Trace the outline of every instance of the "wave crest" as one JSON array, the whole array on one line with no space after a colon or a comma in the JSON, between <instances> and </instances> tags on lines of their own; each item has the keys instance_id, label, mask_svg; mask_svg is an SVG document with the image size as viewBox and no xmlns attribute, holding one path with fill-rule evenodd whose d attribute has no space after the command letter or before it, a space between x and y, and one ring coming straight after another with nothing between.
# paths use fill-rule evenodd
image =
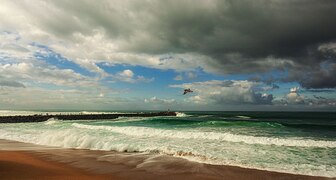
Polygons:
<instances>
[{"instance_id":1,"label":"wave crest","mask_svg":"<svg viewBox=\"0 0 336 180\"><path fill-rule=\"evenodd\" d=\"M306 139L286 138L264 137L249 136L245 135L239 135L230 133L208 132L192 131L188 131L166 130L153 128L143 127L133 127L129 126L125 127L107 126L97 126L74 123L71 125L77 128L81 128L95 130L105 130L127 135L131 136L154 137L172 138L193 139L217 140L221 141L236 142L242 142L248 144L272 145L283 146L309 147L325 147L336 148L336 142L332 141L316 140Z\"/></svg>"}]
</instances>

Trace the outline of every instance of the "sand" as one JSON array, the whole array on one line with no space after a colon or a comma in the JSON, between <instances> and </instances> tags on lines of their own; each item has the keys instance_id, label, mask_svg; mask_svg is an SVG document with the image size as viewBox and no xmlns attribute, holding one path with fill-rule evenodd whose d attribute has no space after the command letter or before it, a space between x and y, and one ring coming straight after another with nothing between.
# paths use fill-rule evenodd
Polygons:
<instances>
[{"instance_id":1,"label":"sand","mask_svg":"<svg viewBox=\"0 0 336 180\"><path fill-rule=\"evenodd\" d=\"M223 166L209 165L190 161L180 158L162 155L158 155L134 153L121 153L106 151L99 151L53 148L24 143L4 140L0 140L0 179L194 179L252 179L282 179L327 179L329 178L298 175L274 172L229 166Z\"/></svg>"},{"instance_id":2,"label":"sand","mask_svg":"<svg viewBox=\"0 0 336 180\"><path fill-rule=\"evenodd\" d=\"M45 159L38 158L28 153L21 151L0 151L0 179L84 179L82 180L89 179L117 179L110 175L101 175L97 174L89 173L81 169L75 168L63 163L49 161L43 160Z\"/></svg>"}]
</instances>

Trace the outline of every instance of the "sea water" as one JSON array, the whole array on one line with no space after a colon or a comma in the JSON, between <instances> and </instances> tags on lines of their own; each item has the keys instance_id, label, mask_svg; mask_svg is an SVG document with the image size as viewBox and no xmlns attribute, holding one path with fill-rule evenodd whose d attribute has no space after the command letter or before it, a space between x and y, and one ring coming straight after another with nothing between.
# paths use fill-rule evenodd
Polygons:
<instances>
[{"instance_id":1,"label":"sea water","mask_svg":"<svg viewBox=\"0 0 336 180\"><path fill-rule=\"evenodd\" d=\"M0 138L43 145L71 148L126 152L144 152L154 154L161 154L179 157L198 162L219 165L231 165L258 169L317 176L336 177L336 113L324 112L183 112L174 117L122 117L111 120L100 120L82 121L78 120L66 121L51 119L45 122L33 123L0 124ZM29 112L34 114L39 112Z\"/></svg>"}]
</instances>

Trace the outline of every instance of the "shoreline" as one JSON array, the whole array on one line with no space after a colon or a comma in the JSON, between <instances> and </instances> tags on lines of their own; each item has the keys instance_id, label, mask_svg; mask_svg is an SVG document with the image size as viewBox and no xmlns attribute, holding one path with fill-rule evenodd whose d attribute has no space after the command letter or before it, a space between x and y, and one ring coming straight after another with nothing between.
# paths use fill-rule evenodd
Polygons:
<instances>
[{"instance_id":1,"label":"shoreline","mask_svg":"<svg viewBox=\"0 0 336 180\"><path fill-rule=\"evenodd\" d=\"M89 179L140 179L168 179L261 179L336 179L332 178L291 174L231 166L217 165L212 165L194 162L175 157L160 155L154 155L139 153L122 153L107 151L102 151L75 149L67 149L50 147L5 140L0 139L0 179L7 179L36 178L66 178Z\"/></svg>"}]
</instances>

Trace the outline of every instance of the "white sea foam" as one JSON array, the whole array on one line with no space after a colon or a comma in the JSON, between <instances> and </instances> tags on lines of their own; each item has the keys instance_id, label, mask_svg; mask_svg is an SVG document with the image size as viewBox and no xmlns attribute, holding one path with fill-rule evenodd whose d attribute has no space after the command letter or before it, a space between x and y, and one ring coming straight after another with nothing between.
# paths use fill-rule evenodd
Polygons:
<instances>
[{"instance_id":1,"label":"white sea foam","mask_svg":"<svg viewBox=\"0 0 336 180\"><path fill-rule=\"evenodd\" d=\"M167 130L159 129L144 127L135 127L129 126L125 127L107 126L101 126L87 125L75 123L71 125L78 128L82 128L94 130L106 130L114 132L132 136L153 137L175 138L184 139L195 139L216 140L232 142L242 142L248 144L272 145L283 146L309 147L329 147L336 148L336 142L334 141L313 140L309 139L284 138L264 137L248 136L244 135L240 135L229 133L211 132L189 131Z\"/></svg>"},{"instance_id":2,"label":"white sea foam","mask_svg":"<svg viewBox=\"0 0 336 180\"><path fill-rule=\"evenodd\" d=\"M184 113L180 112L176 112L176 117L188 117L191 116Z\"/></svg>"},{"instance_id":3,"label":"white sea foam","mask_svg":"<svg viewBox=\"0 0 336 180\"><path fill-rule=\"evenodd\" d=\"M148 117L127 117L121 116L113 120L120 122L127 122L142 121L148 119Z\"/></svg>"},{"instance_id":4,"label":"white sea foam","mask_svg":"<svg viewBox=\"0 0 336 180\"><path fill-rule=\"evenodd\" d=\"M46 125L51 125L56 123L60 121L56 118L49 118L48 120L43 123Z\"/></svg>"},{"instance_id":5,"label":"white sea foam","mask_svg":"<svg viewBox=\"0 0 336 180\"><path fill-rule=\"evenodd\" d=\"M243 116L239 115L241 116L236 116L237 118L246 119L250 119L252 117L247 116Z\"/></svg>"}]
</instances>

